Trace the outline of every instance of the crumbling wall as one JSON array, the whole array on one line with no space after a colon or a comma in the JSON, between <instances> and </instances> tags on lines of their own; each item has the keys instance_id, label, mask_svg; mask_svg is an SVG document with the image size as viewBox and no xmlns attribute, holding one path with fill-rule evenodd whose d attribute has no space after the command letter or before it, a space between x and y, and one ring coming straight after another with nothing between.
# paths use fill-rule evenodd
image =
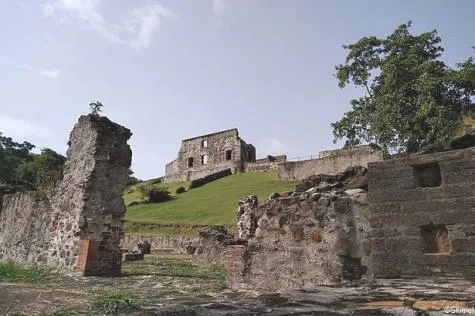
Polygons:
<instances>
[{"instance_id":1,"label":"crumbling wall","mask_svg":"<svg viewBox=\"0 0 475 316\"><path fill-rule=\"evenodd\" d=\"M381 161L384 159L383 152L374 146L366 145L364 146L359 146L354 148L326 151L320 153L320 157L321 158L301 161L293 161L282 163L277 166L277 171L280 178L286 180L298 179L299 180L306 178L312 175L321 174L333 175L344 171L346 168L356 166L362 166L367 167L369 162Z\"/></svg>"},{"instance_id":2,"label":"crumbling wall","mask_svg":"<svg viewBox=\"0 0 475 316\"><path fill-rule=\"evenodd\" d=\"M161 250L172 249L179 253L187 253L190 245L194 244L198 241L198 237L182 236L147 236L125 235L121 242L121 249L134 250L139 242L140 241L147 241L150 245L153 251L157 250Z\"/></svg>"},{"instance_id":3,"label":"crumbling wall","mask_svg":"<svg viewBox=\"0 0 475 316\"><path fill-rule=\"evenodd\" d=\"M265 158L256 160L255 162L249 162L245 163L244 167L244 171L247 172L273 172L277 171L277 168L280 163L286 162L286 155L280 155L276 156L269 156Z\"/></svg>"},{"instance_id":4,"label":"crumbling wall","mask_svg":"<svg viewBox=\"0 0 475 316\"><path fill-rule=\"evenodd\" d=\"M423 155L415 155L405 158L369 163L369 182L370 220L372 231L372 254L369 268L375 277L384 278L429 275L458 276L475 276L475 148L455 150Z\"/></svg>"},{"instance_id":5,"label":"crumbling wall","mask_svg":"<svg viewBox=\"0 0 475 316\"><path fill-rule=\"evenodd\" d=\"M52 208L49 200L41 198L34 192L24 192L4 196L2 200L0 198L0 260L8 259L20 262L29 263L47 263L50 244L51 225L52 215Z\"/></svg>"},{"instance_id":6,"label":"crumbling wall","mask_svg":"<svg viewBox=\"0 0 475 316\"><path fill-rule=\"evenodd\" d=\"M274 290L307 287L338 282L344 279L359 279L366 271L365 266L368 258L369 222L365 190L349 185L353 183L348 176L356 173L350 172L333 177L315 177L311 180L300 184L292 195L282 197L275 194L270 198L259 204L255 195L239 202L238 213L238 222L239 238L246 242L243 244L235 243L225 248L222 255L228 283L231 287L248 286L259 289ZM357 187L364 186L364 182L359 181Z\"/></svg>"},{"instance_id":7,"label":"crumbling wall","mask_svg":"<svg viewBox=\"0 0 475 316\"><path fill-rule=\"evenodd\" d=\"M71 132L63 178L48 197L40 197L35 193L29 192L4 196L0 216L0 255L2 260L16 260L29 264L42 263L58 269L68 270L87 275L120 275L121 261L120 241L123 235L122 224L125 208L122 197L123 190L127 182L131 158L131 151L126 141L132 136L129 130L112 122L105 117L89 115L81 117Z\"/></svg>"}]
</instances>

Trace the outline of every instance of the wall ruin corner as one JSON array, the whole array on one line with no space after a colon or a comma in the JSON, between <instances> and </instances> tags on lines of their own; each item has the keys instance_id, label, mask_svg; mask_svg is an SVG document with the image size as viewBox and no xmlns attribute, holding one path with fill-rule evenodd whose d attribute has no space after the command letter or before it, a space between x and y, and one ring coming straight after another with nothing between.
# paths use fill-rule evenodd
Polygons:
<instances>
[{"instance_id":1,"label":"wall ruin corner","mask_svg":"<svg viewBox=\"0 0 475 316\"><path fill-rule=\"evenodd\" d=\"M132 134L128 129L111 121L106 117L91 114L80 117L70 134L67 153L67 160L64 167L62 180L54 187L50 195L46 197L40 197L34 192L26 192L3 196L2 207L0 214L0 260L12 260L31 265L42 264L60 270L72 272L83 275L120 276L121 266L121 257L120 242L123 235L122 221L126 210L122 197L127 181L132 155L131 149L127 143Z\"/></svg>"}]
</instances>

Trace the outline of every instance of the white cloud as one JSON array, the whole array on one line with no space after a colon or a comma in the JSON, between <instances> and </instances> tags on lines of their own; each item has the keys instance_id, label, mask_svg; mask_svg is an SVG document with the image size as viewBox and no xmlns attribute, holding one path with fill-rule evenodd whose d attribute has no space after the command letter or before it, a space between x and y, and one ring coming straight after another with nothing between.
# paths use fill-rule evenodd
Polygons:
<instances>
[{"instance_id":1,"label":"white cloud","mask_svg":"<svg viewBox=\"0 0 475 316\"><path fill-rule=\"evenodd\" d=\"M53 67L49 68L50 69L39 67L35 67L22 63L18 63L10 59L4 58L0 58L4 63L18 68L25 69L33 73L40 75L49 79L55 79L59 78L60 74L60 72L57 68Z\"/></svg>"},{"instance_id":2,"label":"white cloud","mask_svg":"<svg viewBox=\"0 0 475 316\"><path fill-rule=\"evenodd\" d=\"M27 69L28 70L32 72L40 75L50 79L56 79L60 76L60 72L57 68L53 67L49 69L39 68L34 67L24 64L18 64L20 65L15 65L19 68Z\"/></svg>"},{"instance_id":3,"label":"white cloud","mask_svg":"<svg viewBox=\"0 0 475 316\"><path fill-rule=\"evenodd\" d=\"M217 27L221 27L222 23L221 17L222 15L227 9L228 8L225 2L225 0L213 0L213 3L212 10L214 14L215 18L216 25Z\"/></svg>"},{"instance_id":4,"label":"white cloud","mask_svg":"<svg viewBox=\"0 0 475 316\"><path fill-rule=\"evenodd\" d=\"M152 44L153 36L158 29L163 18L176 18L175 14L156 2L145 6L135 8L129 13L130 19L124 21L122 25L116 25L108 23L100 12L101 10L101 0L49 0L41 6L42 12L45 17L53 17L62 23L67 23L73 21L96 32L100 36L109 42L126 45L139 50L148 47Z\"/></svg>"},{"instance_id":5,"label":"white cloud","mask_svg":"<svg viewBox=\"0 0 475 316\"><path fill-rule=\"evenodd\" d=\"M30 141L32 138L37 140L42 139L50 138L54 135L50 130L44 127L28 121L23 119L0 114L0 132L4 133L6 136L11 137L16 141L21 141L25 140Z\"/></svg>"}]
</instances>

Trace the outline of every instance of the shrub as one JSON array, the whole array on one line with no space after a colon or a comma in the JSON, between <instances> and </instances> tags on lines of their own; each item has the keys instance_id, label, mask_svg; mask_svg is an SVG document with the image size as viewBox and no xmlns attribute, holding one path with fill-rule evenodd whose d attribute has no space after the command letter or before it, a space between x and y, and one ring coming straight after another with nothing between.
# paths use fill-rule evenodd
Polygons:
<instances>
[{"instance_id":1,"label":"shrub","mask_svg":"<svg viewBox=\"0 0 475 316\"><path fill-rule=\"evenodd\" d=\"M181 186L177 188L175 193L178 194L180 194L186 192L186 191L185 187Z\"/></svg>"},{"instance_id":2,"label":"shrub","mask_svg":"<svg viewBox=\"0 0 475 316\"><path fill-rule=\"evenodd\" d=\"M159 187L158 185L154 184L152 185L147 185L140 187L140 190L142 194L146 197L149 203L155 203L167 201L171 199L171 195L169 191L165 188Z\"/></svg>"}]
</instances>

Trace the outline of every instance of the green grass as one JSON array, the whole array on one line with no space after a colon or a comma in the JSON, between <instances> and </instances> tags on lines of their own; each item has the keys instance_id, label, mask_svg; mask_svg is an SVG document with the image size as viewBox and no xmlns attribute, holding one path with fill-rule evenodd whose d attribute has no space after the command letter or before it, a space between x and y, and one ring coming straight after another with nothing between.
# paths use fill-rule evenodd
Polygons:
<instances>
[{"instance_id":1,"label":"green grass","mask_svg":"<svg viewBox=\"0 0 475 316\"><path fill-rule=\"evenodd\" d=\"M91 292L92 300L90 306L83 310L62 310L47 314L50 316L86 316L109 315L127 315L134 312L139 311L144 300L131 292L115 291L110 291L101 289Z\"/></svg>"},{"instance_id":2,"label":"green grass","mask_svg":"<svg viewBox=\"0 0 475 316\"><path fill-rule=\"evenodd\" d=\"M134 201L139 202L143 202L145 200L141 193L139 188L143 186L153 184L157 182L156 178L135 184L127 188L124 197L124 203L127 205ZM175 192L178 187L182 186L186 188L188 187L188 182L176 182L174 183L160 183L159 186L167 189L171 194L174 198L176 196Z\"/></svg>"},{"instance_id":3,"label":"green grass","mask_svg":"<svg viewBox=\"0 0 475 316\"><path fill-rule=\"evenodd\" d=\"M140 309L140 304L139 300L137 296L131 293L125 292L112 292L102 291L95 294L91 307L92 311L102 314L110 315L111 314L125 314L137 311Z\"/></svg>"},{"instance_id":4,"label":"green grass","mask_svg":"<svg viewBox=\"0 0 475 316\"><path fill-rule=\"evenodd\" d=\"M22 265L12 262L7 262L5 263L0 263L0 282L19 283L40 283L57 280L59 277L59 275L45 269L37 267L26 267Z\"/></svg>"},{"instance_id":5,"label":"green grass","mask_svg":"<svg viewBox=\"0 0 475 316\"><path fill-rule=\"evenodd\" d=\"M235 210L239 201L249 195L257 195L260 200L266 198L273 192L282 192L293 190L296 185L296 181L284 181L277 178L277 173L243 173L229 176L209 183L201 187L193 189L178 195L174 194L178 186L188 186L185 182L160 184L160 186L168 187L173 196L172 200L166 202L147 204L141 204L128 207L125 217L126 221L126 233L131 234L137 233L142 234L164 234L155 229L148 230L139 224L149 223L154 224L178 224L186 226L193 225L207 225L220 224L234 227L236 223L236 217ZM151 182L147 181L133 186L127 190L124 199L127 205L133 201L143 200L137 187Z\"/></svg>"},{"instance_id":6,"label":"green grass","mask_svg":"<svg viewBox=\"0 0 475 316\"><path fill-rule=\"evenodd\" d=\"M128 276L137 275L154 275L178 277L190 277L208 279L215 279L219 281L224 281L224 271L221 266L211 265L200 265L189 261L177 259L162 259L154 261L146 261L124 262L122 269L123 274Z\"/></svg>"}]
</instances>

